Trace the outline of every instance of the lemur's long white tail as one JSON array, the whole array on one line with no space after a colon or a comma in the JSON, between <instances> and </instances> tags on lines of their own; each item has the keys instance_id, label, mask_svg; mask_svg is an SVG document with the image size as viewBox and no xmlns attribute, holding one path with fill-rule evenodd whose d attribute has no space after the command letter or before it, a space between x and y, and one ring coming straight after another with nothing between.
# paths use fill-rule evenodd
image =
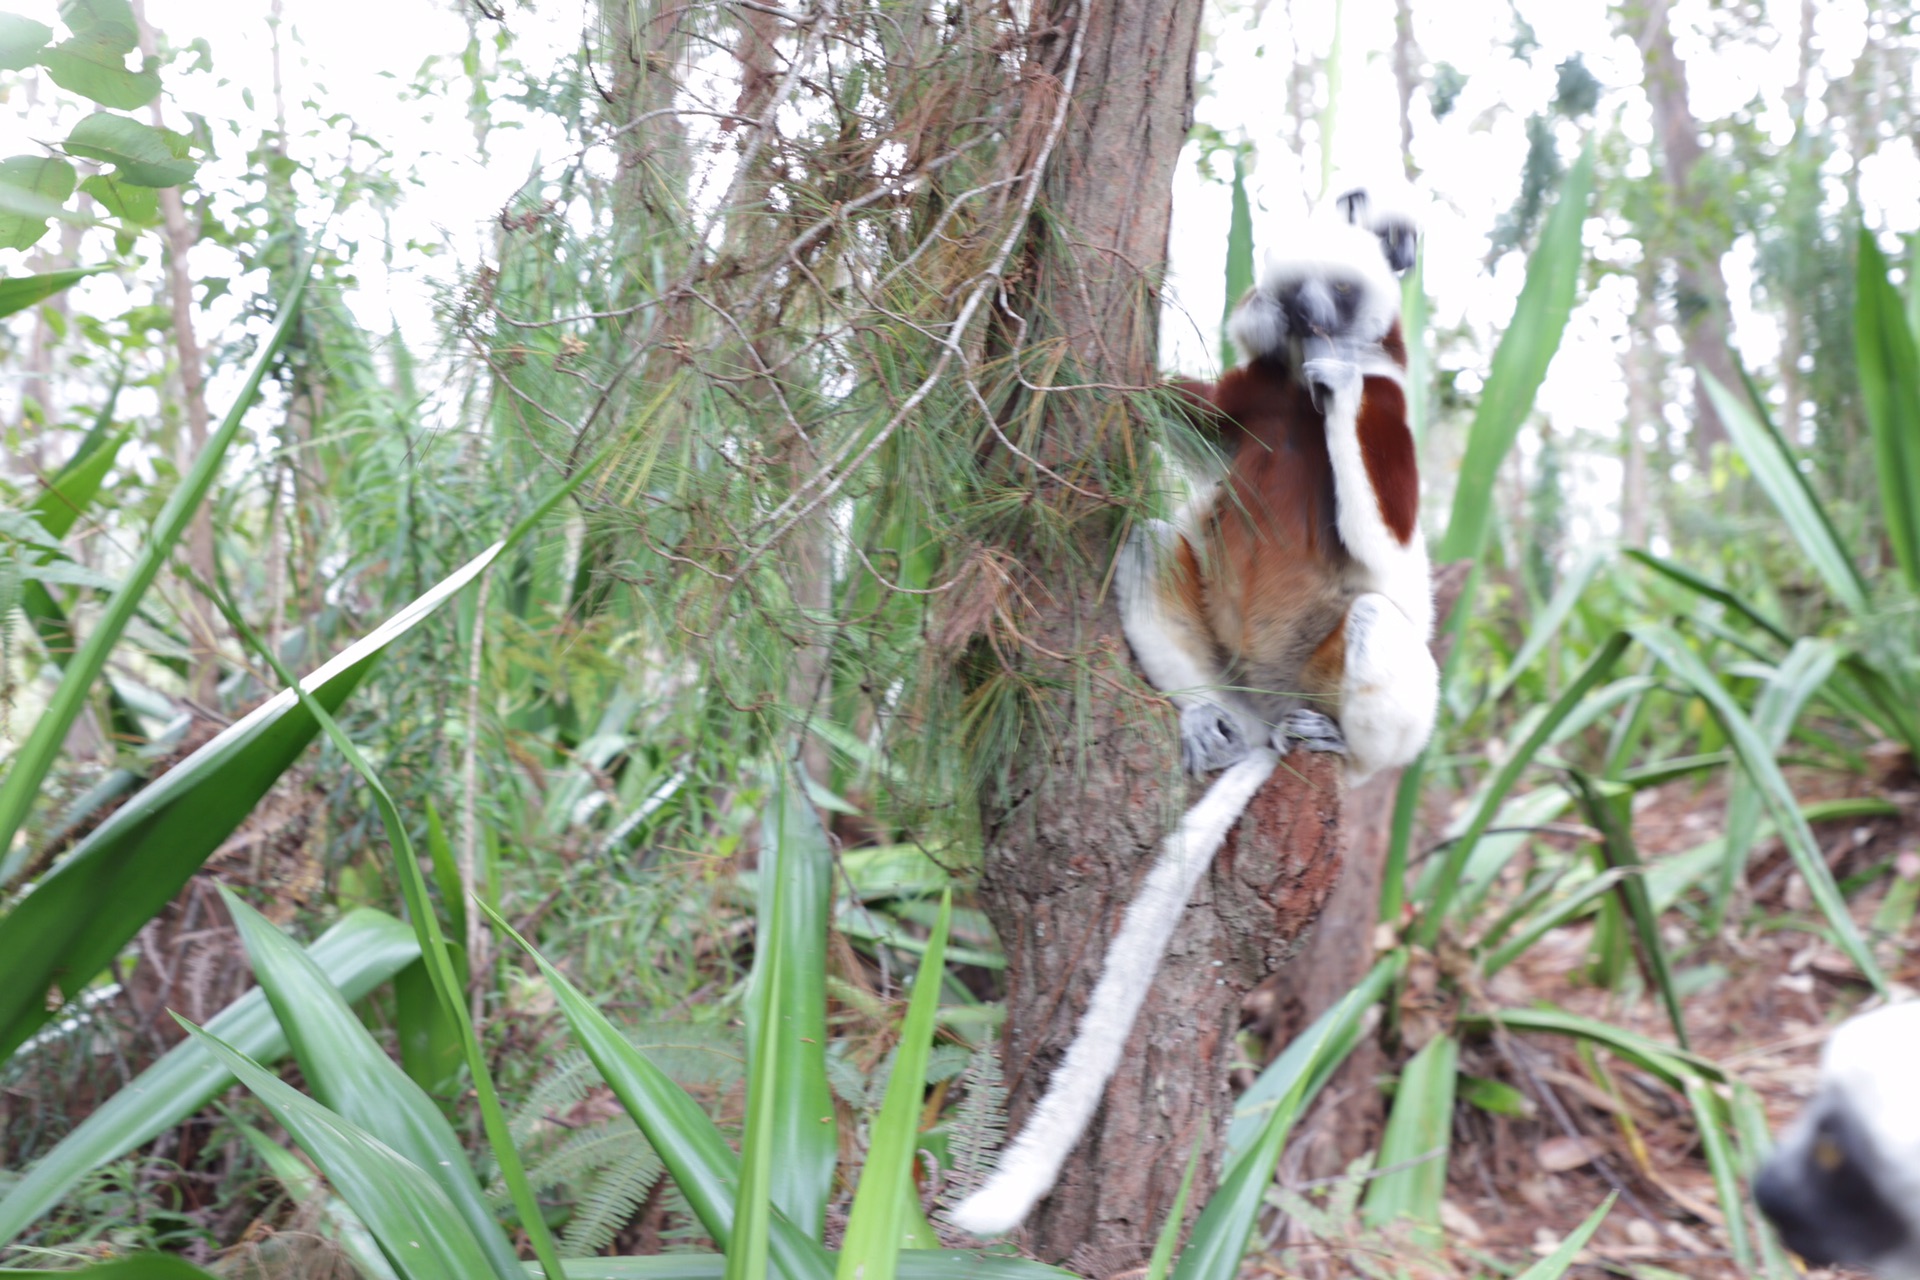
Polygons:
<instances>
[{"instance_id":1,"label":"lemur's long white tail","mask_svg":"<svg viewBox=\"0 0 1920 1280\"><path fill-rule=\"evenodd\" d=\"M1108 948L1100 978L1071 1045L1019 1136L1002 1152L997 1169L984 1185L949 1213L952 1223L979 1236L997 1235L1016 1227L1051 1189L1067 1154L1073 1149L1098 1106L1184 907L1231 828L1280 760L1277 752L1263 747L1225 770L1165 839L1157 859Z\"/></svg>"}]
</instances>

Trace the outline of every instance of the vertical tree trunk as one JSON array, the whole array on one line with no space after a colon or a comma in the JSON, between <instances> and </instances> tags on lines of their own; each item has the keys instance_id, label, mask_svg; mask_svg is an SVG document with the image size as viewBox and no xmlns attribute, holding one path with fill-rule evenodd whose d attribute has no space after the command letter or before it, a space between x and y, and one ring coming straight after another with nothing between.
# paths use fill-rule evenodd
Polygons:
<instances>
[{"instance_id":1,"label":"vertical tree trunk","mask_svg":"<svg viewBox=\"0 0 1920 1280\"><path fill-rule=\"evenodd\" d=\"M1164 835L1190 797L1178 778L1172 719L1160 700L1138 696L1105 578L1118 531L1106 510L1087 503L1074 524L1078 555L1045 555L1014 546L1025 571L1022 668L1033 703L1020 751L981 798L985 851L984 900L1010 959L1006 1062L1016 1126L1042 1092L1097 978L1105 946ZM1341 787L1335 760L1301 754L1285 763L1251 807L1189 908L1101 1109L1055 1191L1030 1220L1028 1245L1043 1258L1120 1265L1149 1242L1168 1211L1196 1135L1205 1152L1195 1205L1216 1181L1219 1139L1231 1109L1227 1075L1242 996L1292 952L1335 880ZM1032 326L1026 342L1062 347L1066 368L1102 383L1140 385L1155 379L1156 274L1166 256L1172 170L1188 129L1200 0L1151 5L1055 0L1036 21L1040 51L1064 79L1074 39L1082 41L1073 99L1011 309ZM1055 462L1128 449L1127 401L1118 393L1046 395L1040 460Z\"/></svg>"},{"instance_id":2,"label":"vertical tree trunk","mask_svg":"<svg viewBox=\"0 0 1920 1280\"><path fill-rule=\"evenodd\" d=\"M1699 125L1689 104L1685 66L1676 53L1670 23L1671 0L1649 0L1638 43L1644 60L1645 88L1652 107L1663 173L1675 206L1674 224L1685 229L1691 240L1670 247L1675 269L1676 315L1689 367L1707 372L1737 394L1741 384L1727 340L1729 316L1727 287L1719 259L1728 245L1708 192L1694 179L1702 154ZM1704 464L1714 443L1727 439L1726 429L1701 386L1694 395L1695 455Z\"/></svg>"}]
</instances>

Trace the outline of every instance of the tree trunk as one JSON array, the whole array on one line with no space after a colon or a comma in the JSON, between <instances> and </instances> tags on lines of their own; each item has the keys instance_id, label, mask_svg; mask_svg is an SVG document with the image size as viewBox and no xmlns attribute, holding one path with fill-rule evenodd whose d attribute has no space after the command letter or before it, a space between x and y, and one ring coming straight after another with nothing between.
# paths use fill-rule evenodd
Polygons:
<instances>
[{"instance_id":1,"label":"tree trunk","mask_svg":"<svg viewBox=\"0 0 1920 1280\"><path fill-rule=\"evenodd\" d=\"M1742 385L1727 341L1728 292L1720 261L1727 244L1723 218L1712 209L1709 194L1695 179L1702 152L1700 129L1689 104L1685 66L1676 53L1670 23L1671 0L1649 0L1639 41L1644 61L1645 88L1652 107L1664 176L1675 206L1673 222L1690 240L1670 246L1675 268L1676 314L1689 367L1708 373L1738 395ZM1714 445L1728 435L1703 386L1696 386L1694 398L1695 456L1704 466Z\"/></svg>"},{"instance_id":2,"label":"tree trunk","mask_svg":"<svg viewBox=\"0 0 1920 1280\"><path fill-rule=\"evenodd\" d=\"M1084 502L1073 527L1076 554L1039 554L1031 547L1008 547L1025 572L1018 661L1032 702L1020 750L980 799L985 848L984 900L1010 961L1005 1057L1016 1127L1043 1091L1097 978L1105 946L1165 834L1191 797L1178 779L1172 718L1161 699L1139 696L1105 578L1118 531L1106 508ZM1295 949L1336 879L1341 785L1336 760L1302 753L1287 761L1255 801L1189 907L1103 1105L1053 1193L1029 1221L1028 1245L1042 1258L1109 1270L1141 1256L1169 1210L1196 1135L1206 1156L1192 1203L1200 1206L1217 1177L1219 1143L1232 1106L1226 1082L1242 996ZM1036 22L1047 60L1064 81L1075 38L1082 42L1075 87L1046 188L1046 218L1039 218L1009 309L1031 325L1026 342L1062 348L1065 369L1108 384L1142 385L1155 379L1156 275L1166 256L1172 171L1188 129L1200 0L1146 6L1099 0L1085 6L1057 1ZM1038 457L1043 464L1126 450L1128 404L1119 393L1047 394Z\"/></svg>"}]
</instances>

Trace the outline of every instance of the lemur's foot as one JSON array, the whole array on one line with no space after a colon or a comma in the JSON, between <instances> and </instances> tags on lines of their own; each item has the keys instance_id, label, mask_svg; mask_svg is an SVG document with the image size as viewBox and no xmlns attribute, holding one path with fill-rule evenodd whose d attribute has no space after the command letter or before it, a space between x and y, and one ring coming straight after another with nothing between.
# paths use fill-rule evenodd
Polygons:
<instances>
[{"instance_id":1,"label":"lemur's foot","mask_svg":"<svg viewBox=\"0 0 1920 1280\"><path fill-rule=\"evenodd\" d=\"M1324 713L1310 709L1297 709L1285 715L1273 732L1274 747L1284 754L1296 745L1310 751L1329 753L1346 753L1347 744L1339 725Z\"/></svg>"},{"instance_id":2,"label":"lemur's foot","mask_svg":"<svg viewBox=\"0 0 1920 1280\"><path fill-rule=\"evenodd\" d=\"M1302 362L1301 371L1316 409L1324 411L1330 402L1357 397L1362 379L1360 368L1355 362L1336 356L1308 358Z\"/></svg>"},{"instance_id":3,"label":"lemur's foot","mask_svg":"<svg viewBox=\"0 0 1920 1280\"><path fill-rule=\"evenodd\" d=\"M1245 758L1252 749L1252 742L1240 720L1230 709L1210 700L1196 698L1185 703L1181 710L1181 737L1183 761L1189 773L1199 775L1227 767Z\"/></svg>"}]
</instances>

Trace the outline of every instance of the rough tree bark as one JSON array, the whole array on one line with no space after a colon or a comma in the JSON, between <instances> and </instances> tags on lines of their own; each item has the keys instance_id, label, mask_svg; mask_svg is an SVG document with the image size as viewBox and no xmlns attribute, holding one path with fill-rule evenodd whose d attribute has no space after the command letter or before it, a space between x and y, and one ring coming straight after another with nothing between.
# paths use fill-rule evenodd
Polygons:
<instances>
[{"instance_id":1,"label":"rough tree bark","mask_svg":"<svg viewBox=\"0 0 1920 1280\"><path fill-rule=\"evenodd\" d=\"M1172 718L1162 702L1134 694L1117 616L1103 583L1117 531L1109 513L1094 508L1077 520L1079 556L1046 556L1014 546L1026 578L1021 632L1036 714L1018 756L980 800L986 853L983 898L1008 954L1008 1017L1004 1049L1015 1126L1038 1098L1088 999L1107 942L1165 832L1190 797L1178 778ZM1046 1260L1076 1259L1102 1275L1149 1241L1169 1209L1196 1133L1206 1154L1194 1202L1200 1204L1217 1176L1220 1139L1232 1105L1226 1082L1242 997L1296 948L1337 877L1341 787L1334 759L1300 755L1287 762L1257 798L1190 905L1103 1105L1055 1191L1029 1222L1028 1246ZM1156 274L1166 255L1172 170L1188 131L1201 0L1150 5L1054 0L1036 20L1038 52L1063 73L1078 22L1082 53L1073 100L1010 309L1032 326L1026 341L1064 347L1065 367L1108 384L1142 385L1155 379ZM1123 394L1047 395L1040 456L1055 463L1126 448Z\"/></svg>"}]
</instances>

